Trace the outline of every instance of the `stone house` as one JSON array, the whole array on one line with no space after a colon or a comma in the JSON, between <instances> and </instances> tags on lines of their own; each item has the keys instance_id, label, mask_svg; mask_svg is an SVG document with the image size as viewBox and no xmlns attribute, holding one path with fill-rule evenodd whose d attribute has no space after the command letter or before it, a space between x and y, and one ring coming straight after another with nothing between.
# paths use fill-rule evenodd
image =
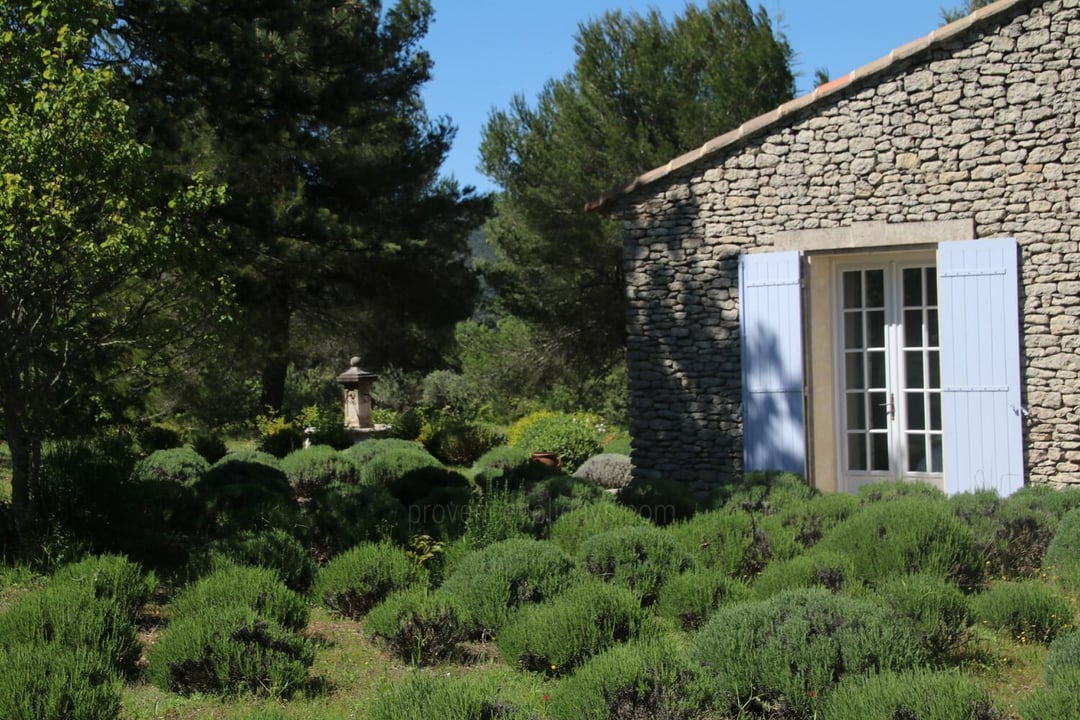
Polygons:
<instances>
[{"instance_id":1,"label":"stone house","mask_svg":"<svg viewBox=\"0 0 1080 720\"><path fill-rule=\"evenodd\" d=\"M805 473L818 489L852 491L862 484L885 479L931 481L951 493L990 487L1005 495L1026 483L1080 484L1080 98L1080 0L1001 0L654 169L589 206L619 218L623 226L634 476L676 478L702 490L749 469L786 469Z\"/></svg>"}]
</instances>

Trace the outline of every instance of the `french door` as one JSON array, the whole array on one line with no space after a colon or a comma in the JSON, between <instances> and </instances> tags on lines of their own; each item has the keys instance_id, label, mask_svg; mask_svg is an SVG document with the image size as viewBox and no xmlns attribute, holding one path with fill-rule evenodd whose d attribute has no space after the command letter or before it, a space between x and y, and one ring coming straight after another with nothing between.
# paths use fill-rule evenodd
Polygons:
<instances>
[{"instance_id":1,"label":"french door","mask_svg":"<svg viewBox=\"0 0 1080 720\"><path fill-rule=\"evenodd\" d=\"M838 374L840 430L840 461L845 489L853 491L863 484L883 480L924 480L943 487L942 415L937 271L933 255L870 264L838 266Z\"/></svg>"}]
</instances>

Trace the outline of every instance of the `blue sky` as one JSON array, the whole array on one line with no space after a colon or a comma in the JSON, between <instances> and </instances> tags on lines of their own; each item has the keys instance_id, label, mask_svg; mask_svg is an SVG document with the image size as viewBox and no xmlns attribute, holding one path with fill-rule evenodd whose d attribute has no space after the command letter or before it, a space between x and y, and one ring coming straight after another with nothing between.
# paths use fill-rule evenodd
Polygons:
<instances>
[{"instance_id":1,"label":"blue sky","mask_svg":"<svg viewBox=\"0 0 1080 720\"><path fill-rule=\"evenodd\" d=\"M430 116L448 116L458 129L454 145L442 172L485 191L495 188L476 168L482 127L493 109L505 109L516 92L533 101L547 80L569 72L574 61L573 40L579 24L613 9L643 13L654 7L670 18L686 8L685 0L433 0L435 19L423 44L434 60L434 78L424 89L424 101ZM907 42L927 34L941 24L940 8L960 5L962 0L907 0L903 2L885 2L881 0L759 0L771 17L780 19L780 26L796 54L795 65L799 94L812 90L814 70L822 66L835 79Z\"/></svg>"}]
</instances>

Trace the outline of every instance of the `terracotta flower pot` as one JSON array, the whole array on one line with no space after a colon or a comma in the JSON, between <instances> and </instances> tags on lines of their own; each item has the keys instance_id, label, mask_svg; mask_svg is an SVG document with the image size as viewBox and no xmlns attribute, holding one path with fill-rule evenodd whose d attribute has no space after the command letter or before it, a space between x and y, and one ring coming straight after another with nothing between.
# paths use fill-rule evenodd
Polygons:
<instances>
[{"instance_id":1,"label":"terracotta flower pot","mask_svg":"<svg viewBox=\"0 0 1080 720\"><path fill-rule=\"evenodd\" d=\"M531 462L538 463L549 467L556 468L561 467L562 463L561 457L557 453L539 452L531 453Z\"/></svg>"}]
</instances>

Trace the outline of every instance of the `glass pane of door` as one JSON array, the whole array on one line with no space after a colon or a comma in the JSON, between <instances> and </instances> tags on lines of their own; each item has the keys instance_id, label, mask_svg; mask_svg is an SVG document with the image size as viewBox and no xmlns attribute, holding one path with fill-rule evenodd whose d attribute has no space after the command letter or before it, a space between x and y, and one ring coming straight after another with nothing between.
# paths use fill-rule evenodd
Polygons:
<instances>
[{"instance_id":1,"label":"glass pane of door","mask_svg":"<svg viewBox=\"0 0 1080 720\"><path fill-rule=\"evenodd\" d=\"M904 442L906 449L904 471L910 473L939 473L943 470L941 452L939 341L937 329L936 267L908 267L902 269L902 304L901 309L903 346L901 350L904 359L902 367Z\"/></svg>"}]
</instances>

